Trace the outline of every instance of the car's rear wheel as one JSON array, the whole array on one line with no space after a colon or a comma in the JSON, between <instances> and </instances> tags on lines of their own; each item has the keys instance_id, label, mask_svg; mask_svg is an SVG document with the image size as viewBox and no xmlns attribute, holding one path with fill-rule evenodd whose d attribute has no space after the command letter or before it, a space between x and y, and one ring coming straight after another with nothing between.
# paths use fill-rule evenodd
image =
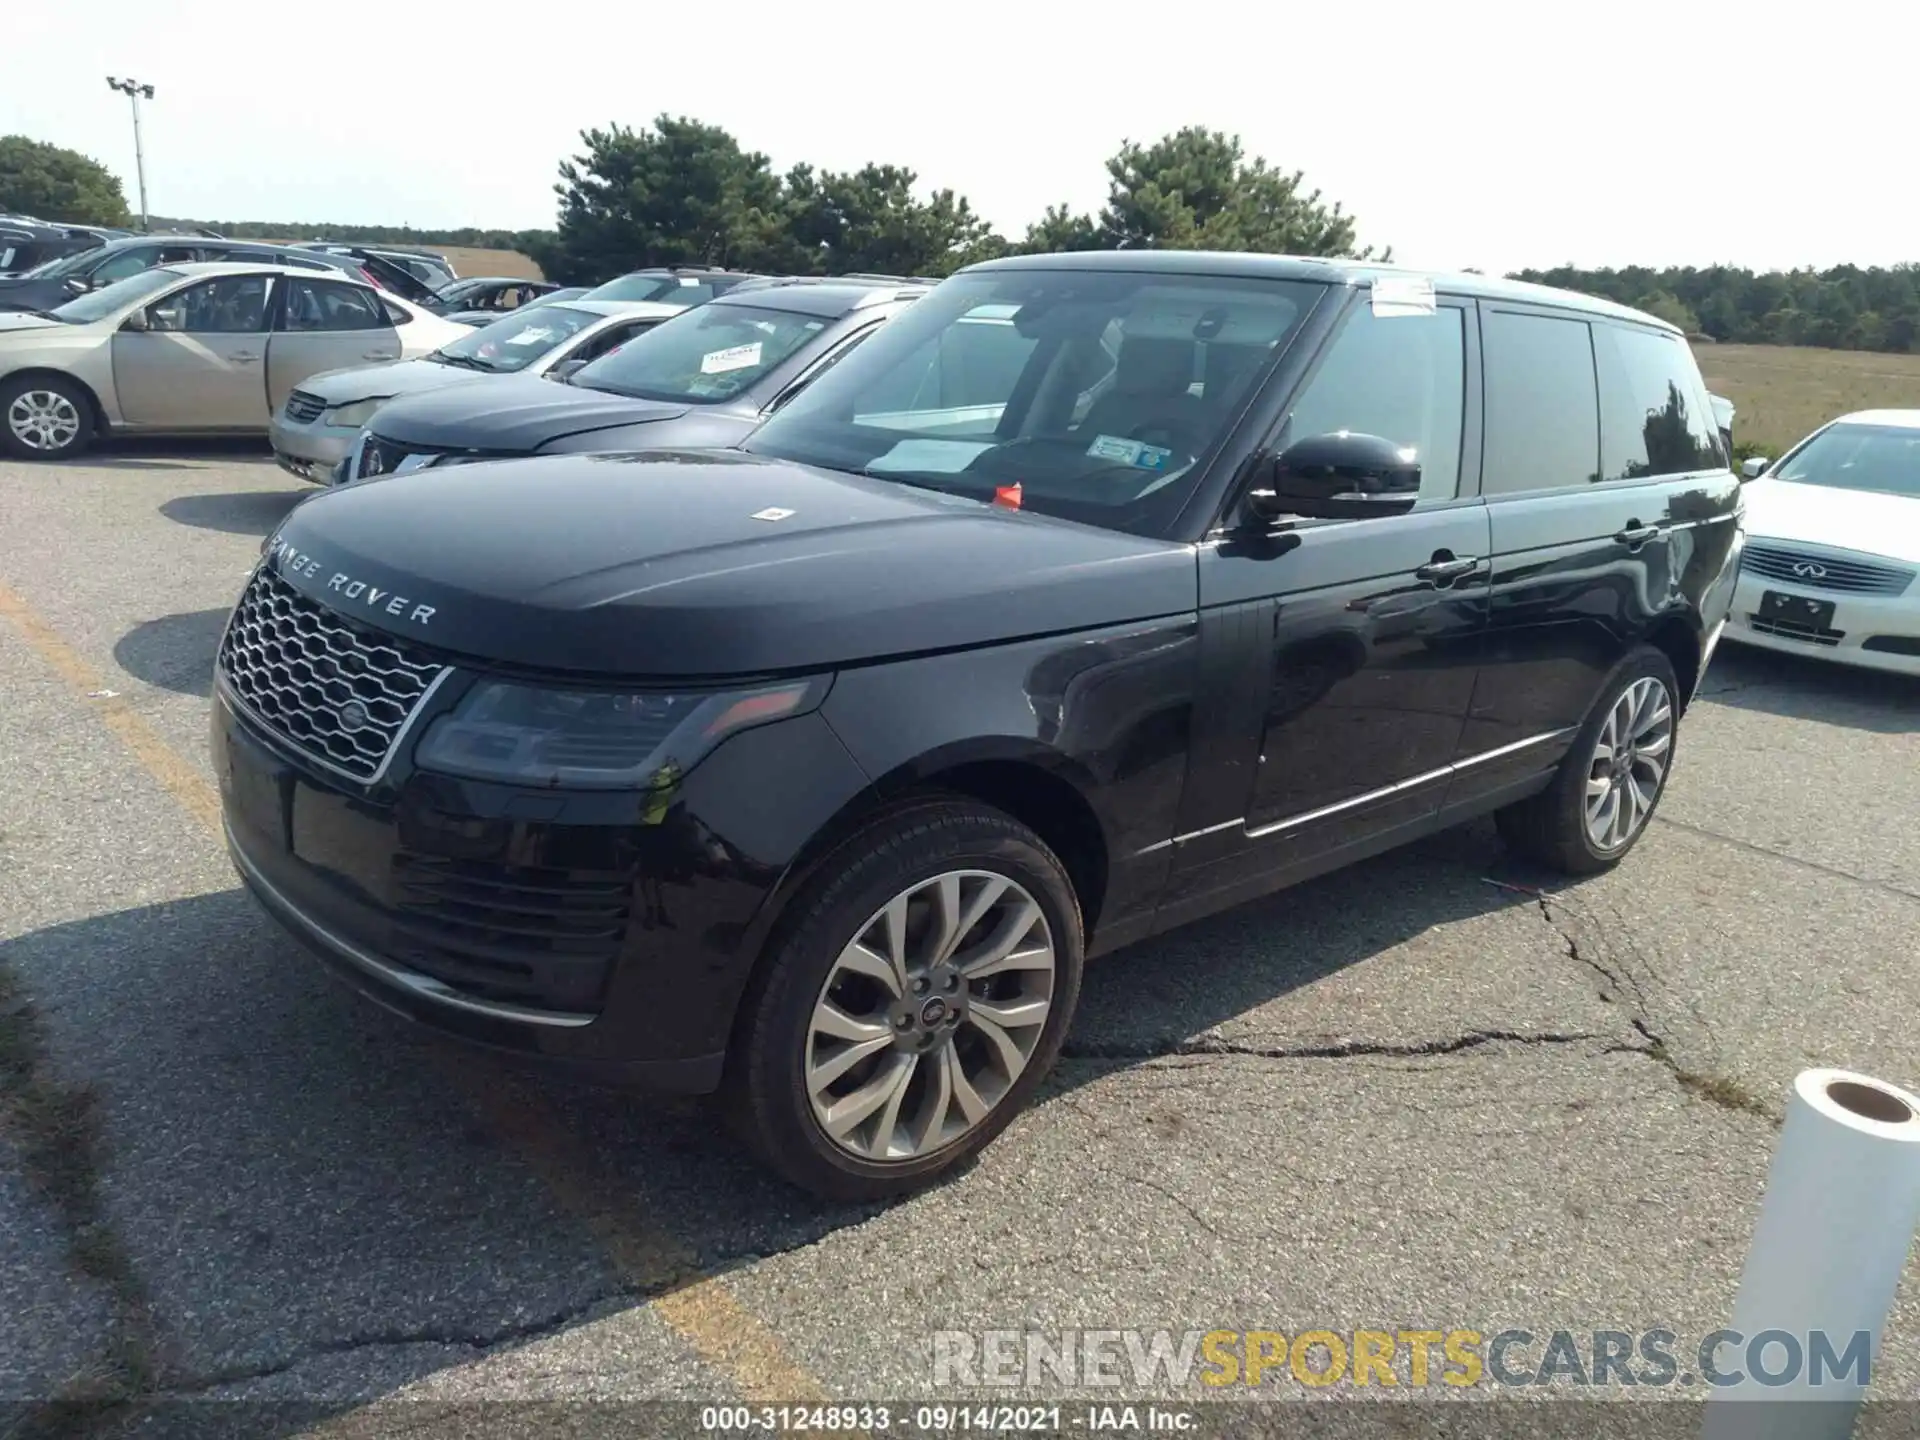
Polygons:
<instances>
[{"instance_id":1,"label":"car's rear wheel","mask_svg":"<svg viewBox=\"0 0 1920 1440\"><path fill-rule=\"evenodd\" d=\"M92 441L94 430L92 404L83 389L72 382L53 376L29 376L0 386L0 442L9 454L22 458L63 459L79 454Z\"/></svg>"},{"instance_id":2,"label":"car's rear wheel","mask_svg":"<svg viewBox=\"0 0 1920 1440\"><path fill-rule=\"evenodd\" d=\"M1669 659L1655 647L1641 645L1614 670L1547 790L1496 813L1496 824L1509 846L1527 857L1570 874L1592 874L1613 867L1631 850L1649 823L1670 775L1677 734L1679 688Z\"/></svg>"},{"instance_id":3,"label":"car's rear wheel","mask_svg":"<svg viewBox=\"0 0 1920 1440\"><path fill-rule=\"evenodd\" d=\"M1058 1056L1077 999L1083 954L1080 912L1064 869L1042 840L1009 816L974 802L956 800L918 807L879 821L838 850L827 877L808 896L746 1001L731 1057L726 1095L737 1127L764 1161L794 1184L830 1199L875 1199L921 1187L973 1157L1011 1121Z\"/></svg>"}]
</instances>

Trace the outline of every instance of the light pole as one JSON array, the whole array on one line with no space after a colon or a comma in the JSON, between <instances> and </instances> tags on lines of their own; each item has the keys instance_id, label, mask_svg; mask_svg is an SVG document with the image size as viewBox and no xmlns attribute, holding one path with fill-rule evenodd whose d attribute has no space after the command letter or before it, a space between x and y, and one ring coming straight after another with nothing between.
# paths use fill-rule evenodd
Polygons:
<instances>
[{"instance_id":1,"label":"light pole","mask_svg":"<svg viewBox=\"0 0 1920 1440\"><path fill-rule=\"evenodd\" d=\"M127 95L131 101L135 144L141 223L142 232L148 229L147 195L144 173L144 162L140 130L140 98L153 99L155 92L154 85L141 83L131 79L121 79L109 76L107 80L110 88Z\"/></svg>"}]
</instances>

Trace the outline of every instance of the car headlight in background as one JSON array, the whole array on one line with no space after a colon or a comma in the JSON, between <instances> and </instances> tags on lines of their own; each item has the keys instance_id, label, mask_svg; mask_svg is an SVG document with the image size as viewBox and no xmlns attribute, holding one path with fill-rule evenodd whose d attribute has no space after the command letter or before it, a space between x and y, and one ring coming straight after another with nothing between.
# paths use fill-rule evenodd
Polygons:
<instances>
[{"instance_id":1,"label":"car headlight in background","mask_svg":"<svg viewBox=\"0 0 1920 1440\"><path fill-rule=\"evenodd\" d=\"M347 428L357 428L363 426L381 405L385 404L392 396L374 397L324 410L319 418L322 424Z\"/></svg>"},{"instance_id":2,"label":"car headlight in background","mask_svg":"<svg viewBox=\"0 0 1920 1440\"><path fill-rule=\"evenodd\" d=\"M499 782L571 789L641 789L678 778L727 737L752 726L797 716L818 707L832 680L824 676L795 682L719 692L620 692L538 688L500 681L480 681L452 712L433 723L420 743L414 761L420 768L438 773Z\"/></svg>"}]
</instances>

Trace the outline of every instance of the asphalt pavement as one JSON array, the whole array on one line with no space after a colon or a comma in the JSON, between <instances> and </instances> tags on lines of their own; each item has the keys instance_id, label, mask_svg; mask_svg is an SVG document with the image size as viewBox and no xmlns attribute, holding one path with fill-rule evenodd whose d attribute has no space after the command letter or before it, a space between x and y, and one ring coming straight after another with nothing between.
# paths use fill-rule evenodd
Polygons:
<instances>
[{"instance_id":1,"label":"asphalt pavement","mask_svg":"<svg viewBox=\"0 0 1920 1440\"><path fill-rule=\"evenodd\" d=\"M1773 655L1723 651L1680 732L1678 766L1656 823L1623 867L1577 885L1516 865L1487 824L1452 833L1095 963L1065 1058L1038 1103L963 1176L900 1205L852 1208L818 1205L758 1173L697 1103L619 1096L511 1069L403 1026L329 981L241 892L221 847L205 735L216 636L267 531L305 494L254 445L127 445L75 466L0 465L0 1426L140 1431L245 1418L244 1434L389 1433L471 1434L509 1402L1024 1400L1087 1396L1219 1400L1199 1375L1130 1377L1118 1392L1056 1373L1011 1390L936 1367L936 1337L999 1331L1647 1330L1700 1336L1726 1323L1788 1086L1801 1068L1831 1064L1920 1085L1914 949L1920 910L1920 686ZM1908 1277L1875 1378L1875 1394L1920 1395L1920 1287ZM1241 1402L1306 1393L1283 1364Z\"/></svg>"}]
</instances>

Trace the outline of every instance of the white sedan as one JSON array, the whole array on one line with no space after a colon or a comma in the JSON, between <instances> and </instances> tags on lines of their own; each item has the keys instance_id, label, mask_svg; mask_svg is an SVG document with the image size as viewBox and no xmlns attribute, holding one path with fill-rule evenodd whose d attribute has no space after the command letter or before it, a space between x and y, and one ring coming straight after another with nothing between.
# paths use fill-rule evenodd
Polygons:
<instances>
[{"instance_id":1,"label":"white sedan","mask_svg":"<svg viewBox=\"0 0 1920 1440\"><path fill-rule=\"evenodd\" d=\"M1746 547L1726 639L1773 650L1811 655L1872 669L1920 676L1920 410L1879 410L1846 415L1819 429L1770 465L1763 460L1746 461Z\"/></svg>"},{"instance_id":2,"label":"white sedan","mask_svg":"<svg viewBox=\"0 0 1920 1440\"><path fill-rule=\"evenodd\" d=\"M321 371L420 356L474 332L370 286L337 275L268 264L194 263L155 267L77 297L49 311L0 312L0 451L24 458L59 459L78 455L102 432L197 433L263 433L296 384Z\"/></svg>"}]
</instances>

